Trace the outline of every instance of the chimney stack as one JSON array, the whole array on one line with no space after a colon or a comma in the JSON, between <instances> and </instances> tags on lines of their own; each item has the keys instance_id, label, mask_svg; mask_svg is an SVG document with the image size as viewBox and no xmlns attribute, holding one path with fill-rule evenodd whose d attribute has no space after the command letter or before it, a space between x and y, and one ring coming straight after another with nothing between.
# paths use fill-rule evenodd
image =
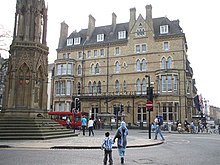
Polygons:
<instances>
[{"instance_id":1,"label":"chimney stack","mask_svg":"<svg viewBox=\"0 0 220 165\"><path fill-rule=\"evenodd\" d=\"M153 34L154 32L153 25L152 12L152 6L150 5L146 5L145 9L146 7L146 21L148 24L151 31L152 29Z\"/></svg>"},{"instance_id":2,"label":"chimney stack","mask_svg":"<svg viewBox=\"0 0 220 165\"><path fill-rule=\"evenodd\" d=\"M129 32L130 32L132 28L136 21L136 8L131 8L130 11L130 15L129 28Z\"/></svg>"},{"instance_id":3,"label":"chimney stack","mask_svg":"<svg viewBox=\"0 0 220 165\"><path fill-rule=\"evenodd\" d=\"M95 20L96 22L95 18L91 15L89 15L88 29L87 34L87 39L89 39L92 35L93 32L95 28Z\"/></svg>"},{"instance_id":4,"label":"chimney stack","mask_svg":"<svg viewBox=\"0 0 220 165\"><path fill-rule=\"evenodd\" d=\"M64 20L61 24L60 35L58 47L58 49L62 48L64 45L68 36L68 26L65 22Z\"/></svg>"},{"instance_id":5,"label":"chimney stack","mask_svg":"<svg viewBox=\"0 0 220 165\"><path fill-rule=\"evenodd\" d=\"M114 33L116 26L116 21L117 17L115 13L113 11L112 16L112 32Z\"/></svg>"}]
</instances>

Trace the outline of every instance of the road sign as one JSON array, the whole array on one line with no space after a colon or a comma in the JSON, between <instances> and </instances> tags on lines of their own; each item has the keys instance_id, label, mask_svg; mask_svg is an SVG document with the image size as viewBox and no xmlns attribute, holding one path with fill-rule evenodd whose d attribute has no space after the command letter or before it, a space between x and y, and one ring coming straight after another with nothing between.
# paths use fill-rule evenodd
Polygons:
<instances>
[{"instance_id":1,"label":"road sign","mask_svg":"<svg viewBox=\"0 0 220 165\"><path fill-rule=\"evenodd\" d=\"M152 109L153 107L153 102L151 101L147 101L146 105L147 109Z\"/></svg>"}]
</instances>

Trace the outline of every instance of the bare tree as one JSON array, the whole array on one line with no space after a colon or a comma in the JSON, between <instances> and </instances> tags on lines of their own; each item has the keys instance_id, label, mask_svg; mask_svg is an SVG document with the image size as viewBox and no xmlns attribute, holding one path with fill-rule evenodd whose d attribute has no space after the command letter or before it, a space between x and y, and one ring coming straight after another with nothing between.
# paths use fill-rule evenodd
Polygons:
<instances>
[{"instance_id":1,"label":"bare tree","mask_svg":"<svg viewBox=\"0 0 220 165\"><path fill-rule=\"evenodd\" d=\"M0 24L0 54L2 53L6 53L3 51L7 51L8 53L9 49L9 46L11 42L12 38L12 32L4 28L4 26Z\"/></svg>"}]
</instances>

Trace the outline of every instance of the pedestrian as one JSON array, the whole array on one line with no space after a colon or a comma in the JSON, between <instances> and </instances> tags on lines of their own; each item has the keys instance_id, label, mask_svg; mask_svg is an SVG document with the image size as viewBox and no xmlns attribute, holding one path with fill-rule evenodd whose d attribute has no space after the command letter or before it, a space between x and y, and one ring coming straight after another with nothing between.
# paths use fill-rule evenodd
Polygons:
<instances>
[{"instance_id":1,"label":"pedestrian","mask_svg":"<svg viewBox=\"0 0 220 165\"><path fill-rule=\"evenodd\" d=\"M105 137L102 144L101 149L104 149L104 161L103 159L104 165L107 165L108 158L109 156L109 165L113 165L112 152L112 147L113 141L111 137L110 138L110 134L111 133L107 132L105 133Z\"/></svg>"},{"instance_id":2,"label":"pedestrian","mask_svg":"<svg viewBox=\"0 0 220 165\"><path fill-rule=\"evenodd\" d=\"M160 128L162 124L160 121L161 120L157 115L156 118L154 120L156 126L155 133L155 138L153 139L157 140L157 135L159 134L160 135L162 140L164 141L165 140L161 132L161 128Z\"/></svg>"},{"instance_id":3,"label":"pedestrian","mask_svg":"<svg viewBox=\"0 0 220 165\"><path fill-rule=\"evenodd\" d=\"M94 128L94 121L92 119L91 117L88 122L89 136L91 135L91 132L94 137L93 126Z\"/></svg>"},{"instance_id":4,"label":"pedestrian","mask_svg":"<svg viewBox=\"0 0 220 165\"><path fill-rule=\"evenodd\" d=\"M195 133L196 131L195 130L195 126L193 121L191 121L190 127L191 133Z\"/></svg>"},{"instance_id":5,"label":"pedestrian","mask_svg":"<svg viewBox=\"0 0 220 165\"><path fill-rule=\"evenodd\" d=\"M70 129L71 128L70 124L70 120L68 116L66 120L66 125L67 129Z\"/></svg>"},{"instance_id":6,"label":"pedestrian","mask_svg":"<svg viewBox=\"0 0 220 165\"><path fill-rule=\"evenodd\" d=\"M87 124L87 120L84 114L83 117L81 120L81 123L83 124L81 124L83 132L83 136L85 136L85 132Z\"/></svg>"},{"instance_id":7,"label":"pedestrian","mask_svg":"<svg viewBox=\"0 0 220 165\"><path fill-rule=\"evenodd\" d=\"M126 123L123 121L122 121L120 126L117 130L113 139L113 141L114 143L117 138L117 143L118 153L121 160L121 164L124 164L125 154L127 144L127 140L128 130L126 126Z\"/></svg>"},{"instance_id":8,"label":"pedestrian","mask_svg":"<svg viewBox=\"0 0 220 165\"><path fill-rule=\"evenodd\" d=\"M218 129L220 135L220 124L219 122Z\"/></svg>"}]
</instances>

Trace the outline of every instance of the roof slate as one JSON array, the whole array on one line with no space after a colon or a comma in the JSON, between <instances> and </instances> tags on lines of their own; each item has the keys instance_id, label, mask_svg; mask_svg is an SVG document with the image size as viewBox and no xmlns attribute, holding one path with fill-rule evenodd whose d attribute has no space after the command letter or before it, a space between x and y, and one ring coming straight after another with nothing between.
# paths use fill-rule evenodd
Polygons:
<instances>
[{"instance_id":1,"label":"roof slate","mask_svg":"<svg viewBox=\"0 0 220 165\"><path fill-rule=\"evenodd\" d=\"M86 41L88 29L83 29L78 32L75 31L71 33L67 39L79 37L81 37L81 41L79 45L74 45L67 46L66 43L63 45L63 48L71 48L69 47L75 48L85 46L93 46L103 44L103 45L111 43L120 43L127 42L128 40L129 22L125 22L127 23L122 23L116 24L116 27L113 33L113 26L111 25L109 25L97 27L96 26L93 32L91 37ZM158 18L154 18L153 21L154 34L155 38L161 37L174 36L178 35L185 36L185 35L182 30L182 29L179 24L179 20L170 21L167 17L162 17ZM161 25L169 25L169 33L167 34L160 34L159 30ZM124 39L118 39L118 32L120 31L126 31L126 38ZM98 42L97 41L97 34L104 34L104 41Z\"/></svg>"}]
</instances>

